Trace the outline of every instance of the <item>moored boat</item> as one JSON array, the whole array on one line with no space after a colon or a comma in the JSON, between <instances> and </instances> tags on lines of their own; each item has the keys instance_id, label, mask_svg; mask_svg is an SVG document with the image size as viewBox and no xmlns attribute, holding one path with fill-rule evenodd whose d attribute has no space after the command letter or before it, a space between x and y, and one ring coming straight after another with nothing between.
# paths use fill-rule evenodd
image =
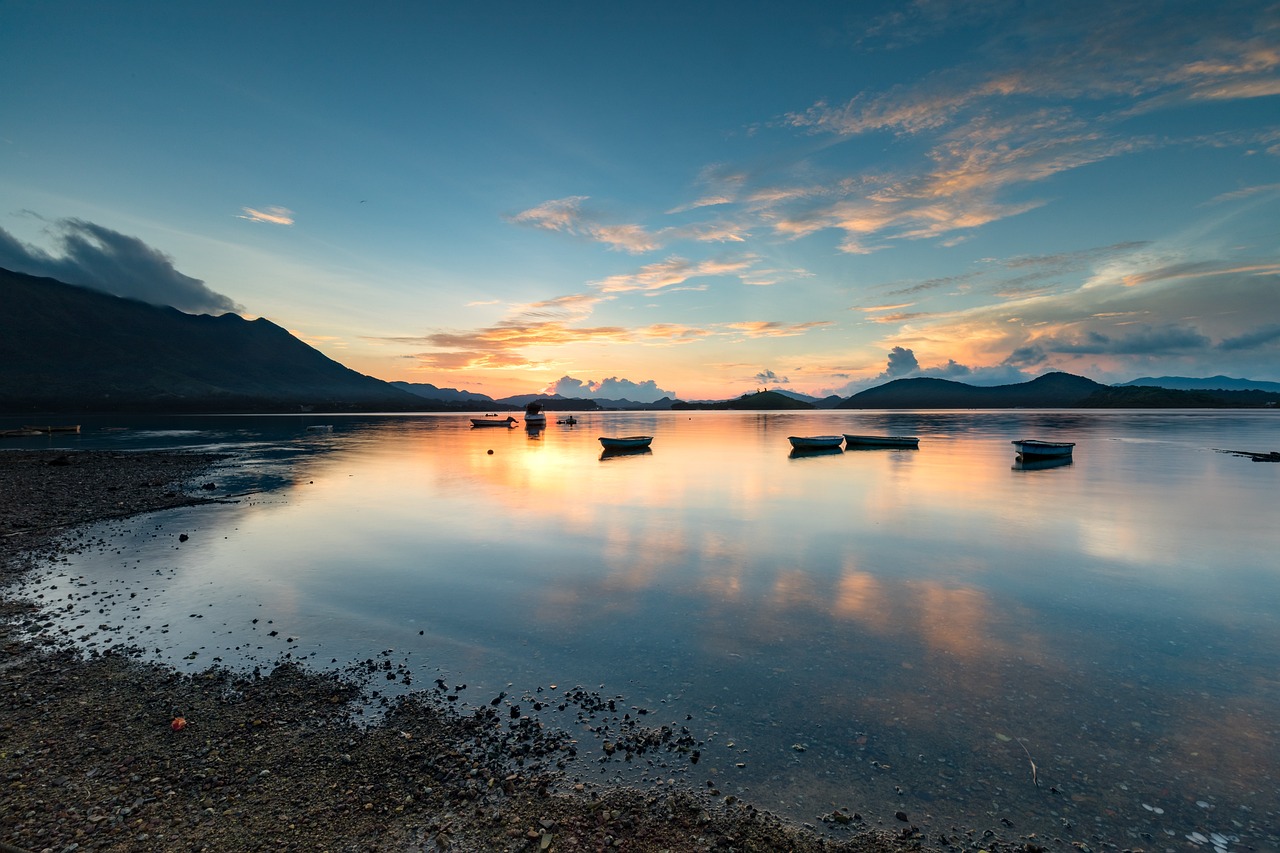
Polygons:
<instances>
[{"instance_id":1,"label":"moored boat","mask_svg":"<svg viewBox=\"0 0 1280 853\"><path fill-rule=\"evenodd\" d=\"M23 430L32 431L40 433L78 433L82 430L79 424L73 425L54 425L50 426L26 425L22 427Z\"/></svg>"},{"instance_id":2,"label":"moored boat","mask_svg":"<svg viewBox=\"0 0 1280 853\"><path fill-rule=\"evenodd\" d=\"M45 433L39 430L26 428L20 429L11 429L0 431L0 437L8 438L15 437L30 437L44 435Z\"/></svg>"},{"instance_id":3,"label":"moored boat","mask_svg":"<svg viewBox=\"0 0 1280 853\"><path fill-rule=\"evenodd\" d=\"M898 436L858 435L844 434L843 438L847 447L917 448L920 438L913 436Z\"/></svg>"},{"instance_id":4,"label":"moored boat","mask_svg":"<svg viewBox=\"0 0 1280 853\"><path fill-rule=\"evenodd\" d=\"M539 428L546 425L546 414L542 412L542 404L534 401L527 404L525 411L525 424L527 428Z\"/></svg>"},{"instance_id":5,"label":"moored boat","mask_svg":"<svg viewBox=\"0 0 1280 853\"><path fill-rule=\"evenodd\" d=\"M508 428L512 425L517 422L515 418L510 416L499 420L496 416L488 416L483 418L470 418L473 427L501 427Z\"/></svg>"},{"instance_id":6,"label":"moored boat","mask_svg":"<svg viewBox=\"0 0 1280 853\"><path fill-rule=\"evenodd\" d=\"M634 450L648 448L653 440L653 436L640 436L606 437L602 436L598 439L605 450Z\"/></svg>"},{"instance_id":7,"label":"moored boat","mask_svg":"<svg viewBox=\"0 0 1280 853\"><path fill-rule=\"evenodd\" d=\"M1071 442L1050 442L1032 439L1013 440L1012 442L1018 455L1024 458L1055 458L1071 456L1075 445Z\"/></svg>"},{"instance_id":8,"label":"moored boat","mask_svg":"<svg viewBox=\"0 0 1280 853\"><path fill-rule=\"evenodd\" d=\"M837 448L843 443L844 439L843 435L822 435L818 436L789 436L788 439L793 448L800 450L811 450Z\"/></svg>"}]
</instances>

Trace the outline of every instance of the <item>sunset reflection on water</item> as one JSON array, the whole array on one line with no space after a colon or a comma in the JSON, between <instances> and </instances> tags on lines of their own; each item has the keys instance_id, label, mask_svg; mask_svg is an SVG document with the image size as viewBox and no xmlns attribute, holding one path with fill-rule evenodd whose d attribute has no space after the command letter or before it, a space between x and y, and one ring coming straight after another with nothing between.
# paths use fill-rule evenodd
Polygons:
<instances>
[{"instance_id":1,"label":"sunset reflection on water","mask_svg":"<svg viewBox=\"0 0 1280 853\"><path fill-rule=\"evenodd\" d=\"M694 730L707 743L699 766L597 766L588 735L586 773L646 782L678 775L810 823L842 806L888 821L901 809L915 824L945 829L980 815L1047 838L1182 839L1188 831L1232 831L1263 848L1278 805L1276 728L1280 715L1280 584L1273 560L1280 538L1263 511L1275 495L1277 469L1213 451L1217 446L1270 448L1277 437L1274 417L1207 412L1192 419L1149 413L814 413L580 413L577 427L552 425L534 437L522 429L474 429L456 416L335 420L335 433L298 451L291 486L231 505L166 514L165 528L194 531L181 549L138 530L122 547L173 572L164 594L151 593L149 621L165 616L174 632L148 640L177 665L192 645L229 658L268 659L286 649L249 625L261 616L296 639L291 654L344 662L392 648L424 670L468 680L477 703L512 684L518 692L554 682L598 686ZM920 435L920 450L866 450L792 459L786 435L843 432ZM1044 470L1016 470L1010 440L1032 436L1077 441L1073 464ZM598 435L654 434L652 453L603 459ZM59 570L105 579L123 570L110 559L85 554ZM197 603L220 624L207 635L185 618ZM272 424L278 447L294 447L286 425Z\"/></svg>"}]
</instances>

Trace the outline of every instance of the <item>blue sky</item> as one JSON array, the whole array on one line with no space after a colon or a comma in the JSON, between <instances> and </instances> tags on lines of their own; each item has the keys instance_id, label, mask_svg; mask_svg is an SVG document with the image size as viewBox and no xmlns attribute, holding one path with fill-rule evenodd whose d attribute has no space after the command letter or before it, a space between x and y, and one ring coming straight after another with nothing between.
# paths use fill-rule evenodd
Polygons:
<instances>
[{"instance_id":1,"label":"blue sky","mask_svg":"<svg viewBox=\"0 0 1280 853\"><path fill-rule=\"evenodd\" d=\"M193 311L267 317L346 365L383 379L427 382L500 396L546 389L578 396L720 398L763 387L842 396L894 377L929 375L982 384L1022 381L1056 368L1111 383L1146 375L1229 375L1280 381L1280 6L1267 2L574 3L28 3L0 1L0 264Z\"/></svg>"}]
</instances>

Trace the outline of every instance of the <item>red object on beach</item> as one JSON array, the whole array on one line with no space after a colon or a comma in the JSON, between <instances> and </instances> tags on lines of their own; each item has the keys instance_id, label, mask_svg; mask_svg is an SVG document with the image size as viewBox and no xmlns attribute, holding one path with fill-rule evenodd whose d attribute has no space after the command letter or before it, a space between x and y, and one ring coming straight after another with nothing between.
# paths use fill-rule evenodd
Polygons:
<instances>
[{"instance_id":1,"label":"red object on beach","mask_svg":"<svg viewBox=\"0 0 1280 853\"><path fill-rule=\"evenodd\" d=\"M171 726L172 731L178 732L184 729L187 725L185 717L179 716L173 719Z\"/></svg>"}]
</instances>

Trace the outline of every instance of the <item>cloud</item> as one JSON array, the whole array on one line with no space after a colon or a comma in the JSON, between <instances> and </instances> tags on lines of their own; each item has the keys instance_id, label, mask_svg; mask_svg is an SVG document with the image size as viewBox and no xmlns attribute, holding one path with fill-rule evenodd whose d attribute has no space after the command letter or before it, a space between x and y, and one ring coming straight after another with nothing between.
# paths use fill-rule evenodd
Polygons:
<instances>
[{"instance_id":1,"label":"cloud","mask_svg":"<svg viewBox=\"0 0 1280 853\"><path fill-rule=\"evenodd\" d=\"M761 385L781 385L790 384L790 379L784 376L780 376L770 369L765 369L755 375L754 380Z\"/></svg>"},{"instance_id":2,"label":"cloud","mask_svg":"<svg viewBox=\"0 0 1280 853\"><path fill-rule=\"evenodd\" d=\"M812 321L800 323L784 323L777 321L744 321L724 324L725 327L744 334L749 338L763 338L786 337L801 335L813 329L836 325L830 321Z\"/></svg>"},{"instance_id":3,"label":"cloud","mask_svg":"<svg viewBox=\"0 0 1280 853\"><path fill-rule=\"evenodd\" d=\"M1218 344L1218 348L1224 351L1236 351L1256 349L1280 342L1280 324L1272 324L1258 329L1249 333L1224 339Z\"/></svg>"},{"instance_id":4,"label":"cloud","mask_svg":"<svg viewBox=\"0 0 1280 853\"><path fill-rule=\"evenodd\" d=\"M654 380L644 380L639 382L617 377L610 377L598 382L591 380L581 380L565 375L546 389L543 393L556 394L567 397L597 399L623 399L644 403L652 403L664 397L677 398L675 392L660 389Z\"/></svg>"},{"instance_id":5,"label":"cloud","mask_svg":"<svg viewBox=\"0 0 1280 853\"><path fill-rule=\"evenodd\" d=\"M637 254L661 248L661 240L636 224L607 224L582 209L583 202L588 200L588 196L571 196L565 198L550 200L510 217L509 221L516 224L581 236L606 245L613 249Z\"/></svg>"},{"instance_id":6,"label":"cloud","mask_svg":"<svg viewBox=\"0 0 1280 853\"><path fill-rule=\"evenodd\" d=\"M888 378L897 378L907 376L919 371L919 363L913 351L902 347L895 347L889 352L886 369L883 375Z\"/></svg>"},{"instance_id":7,"label":"cloud","mask_svg":"<svg viewBox=\"0 0 1280 853\"><path fill-rule=\"evenodd\" d=\"M1146 326L1126 331L1118 335L1109 335L1096 330L1090 330L1074 335L1062 335L1038 339L1037 343L1044 351L1065 354L1100 354L1145 355L1178 353L1207 349L1211 343L1209 338L1195 329L1187 326L1168 325L1160 327Z\"/></svg>"},{"instance_id":8,"label":"cloud","mask_svg":"<svg viewBox=\"0 0 1280 853\"><path fill-rule=\"evenodd\" d=\"M174 267L173 259L139 239L81 219L70 218L54 221L51 235L60 253L56 255L20 242L0 227L0 266L28 274L51 277L67 283L85 286L117 296L134 299L156 305L169 306L185 312L219 314L244 311L243 307L231 299L208 288L203 281L183 274Z\"/></svg>"},{"instance_id":9,"label":"cloud","mask_svg":"<svg viewBox=\"0 0 1280 853\"><path fill-rule=\"evenodd\" d=\"M237 214L237 218L245 219L249 221L283 225L289 226L294 224L293 211L279 206L271 206L261 210L243 206L241 214Z\"/></svg>"},{"instance_id":10,"label":"cloud","mask_svg":"<svg viewBox=\"0 0 1280 853\"><path fill-rule=\"evenodd\" d=\"M694 278L734 275L749 269L755 262L755 258L723 259L710 259L696 262L680 257L671 257L666 260L644 266L637 272L611 276L593 283L604 293L635 291L657 291L681 285Z\"/></svg>"},{"instance_id":11,"label":"cloud","mask_svg":"<svg viewBox=\"0 0 1280 853\"><path fill-rule=\"evenodd\" d=\"M900 240L935 240L941 245L955 245L980 227L1029 212L1047 201L1008 197L1070 170L1152 149L1177 145L1249 145L1243 133L1215 139L1134 133L1131 119L1136 113L1179 108L1198 101L1262 98L1280 93L1277 7L1241 4L1206 18L1191 0L1155 4L1092 4L1075 17L1017 4L999 13L964 3L916 3L875 18L859 17L857 44L892 46L915 43L920 36L962 27L967 37L989 33L970 53L971 60L887 89L855 92L843 100L822 100L782 115L772 126L841 139L877 134L894 136L897 151L920 151L924 160L906 161L895 173L819 180L807 186L735 187L736 197L753 200L764 208L761 217L781 236L796 240L830 228L844 232L841 252L867 255Z\"/></svg>"}]
</instances>

